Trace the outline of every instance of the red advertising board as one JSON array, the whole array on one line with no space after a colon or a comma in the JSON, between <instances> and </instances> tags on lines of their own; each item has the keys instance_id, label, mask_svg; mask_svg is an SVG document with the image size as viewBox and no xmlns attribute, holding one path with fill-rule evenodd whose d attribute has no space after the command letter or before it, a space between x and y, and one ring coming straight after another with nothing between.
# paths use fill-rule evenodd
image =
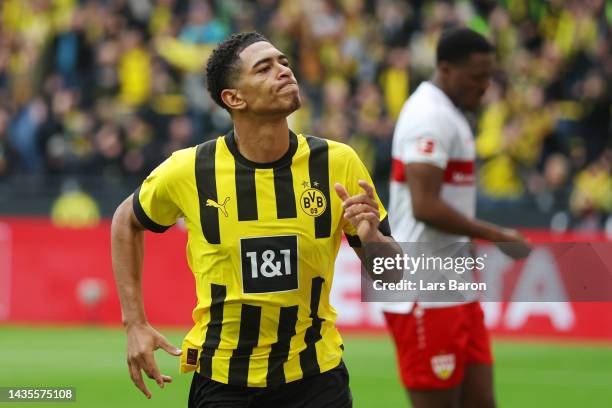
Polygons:
<instances>
[{"instance_id":1,"label":"red advertising board","mask_svg":"<svg viewBox=\"0 0 612 408\"><path fill-rule=\"evenodd\" d=\"M56 228L45 218L0 218L0 321L19 323L119 324L121 319L119 303L114 288L110 251L110 222L106 220L95 228L79 229ZM518 336L576 339L612 340L612 302L535 302L500 302L484 304L488 325L495 334ZM157 325L191 325L191 309L196 301L193 279L185 261L186 233L179 227L173 227L164 234L147 233L145 240L145 270L143 280L145 306L149 320ZM338 324L344 331L353 330L379 332L385 330L377 304L361 302L359 261L349 247L343 243L336 265L332 302L338 311ZM604 235L579 235L575 234L553 235L545 231L525 231L535 242L570 241L605 241Z\"/></svg>"}]
</instances>

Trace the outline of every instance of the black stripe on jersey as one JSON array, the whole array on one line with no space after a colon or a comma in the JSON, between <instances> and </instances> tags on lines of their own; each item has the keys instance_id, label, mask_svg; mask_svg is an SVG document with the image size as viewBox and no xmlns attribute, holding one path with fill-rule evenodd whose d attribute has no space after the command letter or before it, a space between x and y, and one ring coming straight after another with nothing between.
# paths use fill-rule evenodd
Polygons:
<instances>
[{"instance_id":1,"label":"black stripe on jersey","mask_svg":"<svg viewBox=\"0 0 612 408\"><path fill-rule=\"evenodd\" d=\"M133 194L133 211L135 215L138 220L146 229L156 233L163 233L172 226L164 226L156 223L150 219L142 207L141 202L140 204L139 194L141 187L138 187Z\"/></svg>"},{"instance_id":2,"label":"black stripe on jersey","mask_svg":"<svg viewBox=\"0 0 612 408\"><path fill-rule=\"evenodd\" d=\"M293 179L291 171L291 165L287 165L280 168L274 168L274 184L276 201L277 219L295 218L297 217L297 213L294 189L293 186Z\"/></svg>"},{"instance_id":3,"label":"black stripe on jersey","mask_svg":"<svg viewBox=\"0 0 612 408\"><path fill-rule=\"evenodd\" d=\"M207 378L212 378L212 361L214 354L220 343L223 317L224 311L224 303L226 296L226 287L222 285L211 284L211 293L210 320L207 327L205 340L203 344L200 360L200 373Z\"/></svg>"},{"instance_id":4,"label":"black stripe on jersey","mask_svg":"<svg viewBox=\"0 0 612 408\"><path fill-rule=\"evenodd\" d=\"M314 218L315 226L315 238L323 238L330 237L331 233L331 204L329 186L329 165L328 144L325 140L311 136L306 137L310 149L309 164L309 173L311 186L320 190L324 195L328 203L326 211L318 217Z\"/></svg>"},{"instance_id":5,"label":"black stripe on jersey","mask_svg":"<svg viewBox=\"0 0 612 408\"><path fill-rule=\"evenodd\" d=\"M320 373L320 368L318 363L315 345L322 337L321 334L321 327L323 320L318 315L318 310L323 283L324 279L320 277L312 278L311 301L310 307L311 311L310 316L312 320L311 326L306 330L305 339L306 349L300 352L300 364L304 378L314 374Z\"/></svg>"},{"instance_id":6,"label":"black stripe on jersey","mask_svg":"<svg viewBox=\"0 0 612 408\"><path fill-rule=\"evenodd\" d=\"M202 232L207 242L211 244L220 244L219 217L219 210L213 206L206 205L208 199L218 202L215 171L215 156L217 139L199 145L196 150L195 169L195 176L199 199L200 217Z\"/></svg>"},{"instance_id":7,"label":"black stripe on jersey","mask_svg":"<svg viewBox=\"0 0 612 408\"><path fill-rule=\"evenodd\" d=\"M296 330L295 326L297 321L298 311L298 305L289 307L281 307L280 311L277 335L277 341L272 345L268 363L267 386L274 386L285 383L284 364L287 360L290 347L291 338L296 334Z\"/></svg>"},{"instance_id":8,"label":"black stripe on jersey","mask_svg":"<svg viewBox=\"0 0 612 408\"><path fill-rule=\"evenodd\" d=\"M260 329L261 307L244 304L241 307L241 314L239 338L237 348L234 350L229 362L228 380L228 384L232 385L247 386L250 357L258 341Z\"/></svg>"},{"instance_id":9,"label":"black stripe on jersey","mask_svg":"<svg viewBox=\"0 0 612 408\"><path fill-rule=\"evenodd\" d=\"M255 169L247 166L238 161L235 161L235 178L237 198L238 216L238 221L243 221L258 220L258 215L256 195L255 173Z\"/></svg>"},{"instance_id":10,"label":"black stripe on jersey","mask_svg":"<svg viewBox=\"0 0 612 408\"><path fill-rule=\"evenodd\" d=\"M391 236L390 224L387 216L381 221L380 221L378 229L383 235L387 236ZM358 235L350 235L345 233L346 238L349 245L354 248L363 246Z\"/></svg>"}]
</instances>

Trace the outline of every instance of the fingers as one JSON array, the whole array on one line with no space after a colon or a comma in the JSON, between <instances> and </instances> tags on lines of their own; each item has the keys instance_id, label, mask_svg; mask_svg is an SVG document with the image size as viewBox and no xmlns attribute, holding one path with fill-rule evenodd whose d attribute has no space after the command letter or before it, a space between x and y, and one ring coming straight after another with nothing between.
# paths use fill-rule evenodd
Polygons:
<instances>
[{"instance_id":1,"label":"fingers","mask_svg":"<svg viewBox=\"0 0 612 408\"><path fill-rule=\"evenodd\" d=\"M164 388L164 383L168 383L172 382L172 378L169 376L161 374L155 360L151 357L153 378L155 378L160 388ZM175 356L179 356L182 354L182 350L173 345L164 337L160 335L158 346L171 355Z\"/></svg>"},{"instance_id":2,"label":"fingers","mask_svg":"<svg viewBox=\"0 0 612 408\"><path fill-rule=\"evenodd\" d=\"M366 204L354 204L346 209L344 215L346 219L351 218L359 214L364 213L370 213L375 214L375 216L379 218L380 214L378 209Z\"/></svg>"},{"instance_id":3,"label":"fingers","mask_svg":"<svg viewBox=\"0 0 612 408\"><path fill-rule=\"evenodd\" d=\"M364 180L359 180L358 184L362 187L362 189L366 192L367 196L374 200L375 200L374 188Z\"/></svg>"},{"instance_id":4,"label":"fingers","mask_svg":"<svg viewBox=\"0 0 612 408\"><path fill-rule=\"evenodd\" d=\"M164 388L164 384L172 382L172 378L170 376L162 375L156 363L152 353L147 353L128 359L128 365L130 373L130 376L136 387L141 390L148 399L151 399L151 394L143 380L142 369L148 377L156 382L160 388Z\"/></svg>"},{"instance_id":5,"label":"fingers","mask_svg":"<svg viewBox=\"0 0 612 408\"><path fill-rule=\"evenodd\" d=\"M335 183L334 187L336 192L339 197L343 202L347 200L350 197L347 191L343 185L339 183Z\"/></svg>"},{"instance_id":6,"label":"fingers","mask_svg":"<svg viewBox=\"0 0 612 408\"><path fill-rule=\"evenodd\" d=\"M366 204L371 206L377 209L379 208L378 202L374 199L370 197L366 194L359 194L350 197L343 202L343 206L346 210L350 206L357 204Z\"/></svg>"},{"instance_id":7,"label":"fingers","mask_svg":"<svg viewBox=\"0 0 612 408\"><path fill-rule=\"evenodd\" d=\"M358 183L365 193L350 196L344 187L338 183L335 184L335 188L338 195L343 201L342 206L344 210L344 218L350 222L356 230L360 238L364 242L374 241L380 221L380 216L379 205L376 199L374 188L369 184L363 180L359 180Z\"/></svg>"},{"instance_id":8,"label":"fingers","mask_svg":"<svg viewBox=\"0 0 612 408\"><path fill-rule=\"evenodd\" d=\"M378 203L375 197L374 188L364 180L359 180L358 183L364 191L365 193L352 196L351 197L343 185L339 183L335 183L334 187L338 196L340 197L343 202L343 207L345 208L356 203L360 203L369 204L374 207L378 208Z\"/></svg>"},{"instance_id":9,"label":"fingers","mask_svg":"<svg viewBox=\"0 0 612 408\"><path fill-rule=\"evenodd\" d=\"M522 242L510 243L512 242L501 242L496 244L499 250L505 254L513 259L517 260L526 258L531 253L531 247Z\"/></svg>"},{"instance_id":10,"label":"fingers","mask_svg":"<svg viewBox=\"0 0 612 408\"><path fill-rule=\"evenodd\" d=\"M140 366L145 372L149 378L153 379L157 383L160 388L164 388L164 382L160 371L156 363L152 354L153 353L144 355L140 359Z\"/></svg>"},{"instance_id":11,"label":"fingers","mask_svg":"<svg viewBox=\"0 0 612 408\"><path fill-rule=\"evenodd\" d=\"M362 213L355 216L355 219L358 223L363 221L367 221L372 225L376 225L379 221L379 215L372 212L367 212L369 213Z\"/></svg>"},{"instance_id":12,"label":"fingers","mask_svg":"<svg viewBox=\"0 0 612 408\"><path fill-rule=\"evenodd\" d=\"M143 394L149 399L151 398L151 394L148 389L144 383L141 372L140 367L128 360L128 365L131 379L137 388L140 389Z\"/></svg>"},{"instance_id":13,"label":"fingers","mask_svg":"<svg viewBox=\"0 0 612 408\"><path fill-rule=\"evenodd\" d=\"M154 380L160 388L164 388L164 384L172 382L172 378L166 375L162 375L154 357L154 350L161 348L170 354L176 356L182 355L182 350L172 345L165 337L148 325L136 325L128 327L127 361L131 378L137 388L140 389L147 398L151 398L151 394L144 382L142 371L150 378Z\"/></svg>"},{"instance_id":14,"label":"fingers","mask_svg":"<svg viewBox=\"0 0 612 408\"><path fill-rule=\"evenodd\" d=\"M358 222L357 215L364 213L370 213L374 216L369 218L376 218L377 223L380 215L379 210L379 205L375 198L374 188L362 179L358 183L364 191L364 193L351 196L349 196L345 188L341 184L336 183L335 187L338 194L343 200L344 217L350 220Z\"/></svg>"},{"instance_id":15,"label":"fingers","mask_svg":"<svg viewBox=\"0 0 612 408\"><path fill-rule=\"evenodd\" d=\"M182 354L182 350L173 345L164 337L162 337L159 343L159 347L166 351L168 353L174 356L179 356Z\"/></svg>"}]
</instances>

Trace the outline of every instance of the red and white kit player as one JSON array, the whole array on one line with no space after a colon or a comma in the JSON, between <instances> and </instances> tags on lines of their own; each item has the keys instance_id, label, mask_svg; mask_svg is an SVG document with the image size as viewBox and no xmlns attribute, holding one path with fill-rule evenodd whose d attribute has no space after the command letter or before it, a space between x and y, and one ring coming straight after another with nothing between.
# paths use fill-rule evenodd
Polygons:
<instances>
[{"instance_id":1,"label":"red and white kit player","mask_svg":"<svg viewBox=\"0 0 612 408\"><path fill-rule=\"evenodd\" d=\"M470 30L461 28L446 32L441 38L437 48L437 68L432 80L422 83L403 107L394 133L392 182L390 188L389 217L394 237L399 242L419 242L430 243L438 248L476 238L497 242L516 242L514 256L524 256L530 251L522 236L515 230L504 229L475 219L476 201L474 135L463 111L476 109L488 85L493 68L493 48L484 37ZM421 302L384 303L385 319L396 343L401 379L415 408L456 406L493 407L495 403L492 382L492 358L489 337L480 305L476 299L460 302Z\"/></svg>"}]
</instances>

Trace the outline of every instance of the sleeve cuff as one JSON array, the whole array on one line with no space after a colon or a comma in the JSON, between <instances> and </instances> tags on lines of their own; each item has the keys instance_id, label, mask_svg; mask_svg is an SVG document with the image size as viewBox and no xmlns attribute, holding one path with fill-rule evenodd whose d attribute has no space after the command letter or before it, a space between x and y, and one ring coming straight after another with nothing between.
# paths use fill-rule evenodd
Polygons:
<instances>
[{"instance_id":1,"label":"sleeve cuff","mask_svg":"<svg viewBox=\"0 0 612 408\"><path fill-rule=\"evenodd\" d=\"M414 163L423 164L428 164L439 168L443 170L446 168L448 161L448 157L439 157L435 158L418 156L410 156L401 160L405 165Z\"/></svg>"},{"instance_id":2,"label":"sleeve cuff","mask_svg":"<svg viewBox=\"0 0 612 408\"><path fill-rule=\"evenodd\" d=\"M136 217L143 227L150 231L157 233L163 233L173 225L168 226L164 226L157 223L150 219L144 210L140 202L139 198L140 186L135 191L133 197L133 210Z\"/></svg>"},{"instance_id":3,"label":"sleeve cuff","mask_svg":"<svg viewBox=\"0 0 612 408\"><path fill-rule=\"evenodd\" d=\"M361 242L358 236L356 235L350 235L345 233L345 238L346 236L347 241L351 247L355 248L356 247L361 247Z\"/></svg>"},{"instance_id":4,"label":"sleeve cuff","mask_svg":"<svg viewBox=\"0 0 612 408\"><path fill-rule=\"evenodd\" d=\"M391 236L391 232L389 223L387 215L380 223L378 229L384 236ZM358 235L350 235L345 233L347 241L351 247L356 248L363 246Z\"/></svg>"},{"instance_id":5,"label":"sleeve cuff","mask_svg":"<svg viewBox=\"0 0 612 408\"><path fill-rule=\"evenodd\" d=\"M388 218L388 216L385 216L385 217L380 223L378 228L381 233L386 236L390 236L392 235Z\"/></svg>"}]
</instances>

